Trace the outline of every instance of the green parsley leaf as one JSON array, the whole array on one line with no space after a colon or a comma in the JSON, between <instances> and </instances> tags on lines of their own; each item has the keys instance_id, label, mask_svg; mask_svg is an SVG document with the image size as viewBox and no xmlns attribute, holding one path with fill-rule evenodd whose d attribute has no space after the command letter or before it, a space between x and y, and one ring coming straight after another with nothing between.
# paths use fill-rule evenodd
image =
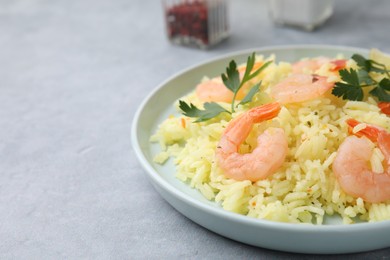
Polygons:
<instances>
[{"instance_id":1,"label":"green parsley leaf","mask_svg":"<svg viewBox=\"0 0 390 260\"><path fill-rule=\"evenodd\" d=\"M352 58L357 64L360 68L368 72L386 73L387 75L390 70L387 69L385 65L380 63L373 60L364 58L363 56L358 54L354 54L352 57Z\"/></svg>"},{"instance_id":2,"label":"green parsley leaf","mask_svg":"<svg viewBox=\"0 0 390 260\"><path fill-rule=\"evenodd\" d=\"M246 69L241 83L241 86L246 82L250 80L260 74L261 72L262 71L272 63L272 61L269 61L265 63L258 69L255 72L251 73L252 70L255 62L255 53L252 53L252 55L248 57Z\"/></svg>"},{"instance_id":3,"label":"green parsley leaf","mask_svg":"<svg viewBox=\"0 0 390 260\"><path fill-rule=\"evenodd\" d=\"M340 74L342 80L350 84L350 85L359 86L359 78L357 72L353 69L352 68L349 72L347 69L343 69L339 71L339 75Z\"/></svg>"},{"instance_id":4,"label":"green parsley leaf","mask_svg":"<svg viewBox=\"0 0 390 260\"><path fill-rule=\"evenodd\" d=\"M332 94L338 97L342 97L345 101L345 99L351 100L358 101L364 100L363 99L364 94L362 88L359 86L358 86L347 84L341 82L337 82L332 90Z\"/></svg>"},{"instance_id":5,"label":"green parsley leaf","mask_svg":"<svg viewBox=\"0 0 390 260\"><path fill-rule=\"evenodd\" d=\"M222 79L225 86L234 93L238 91L240 86L240 80L239 73L237 69L237 66L234 60L232 60L229 64L229 65L226 69L226 74L221 74Z\"/></svg>"},{"instance_id":6,"label":"green parsley leaf","mask_svg":"<svg viewBox=\"0 0 390 260\"><path fill-rule=\"evenodd\" d=\"M379 82L378 86L379 84L379 87L385 90L390 91L390 79L386 78L384 78Z\"/></svg>"},{"instance_id":7,"label":"green parsley leaf","mask_svg":"<svg viewBox=\"0 0 390 260\"><path fill-rule=\"evenodd\" d=\"M363 98L364 94L360 84L359 75L357 71L353 69L352 69L348 71L347 69L343 69L339 71L341 78L345 83L341 82L337 82L332 90L332 94L336 96L341 97L344 99L361 101ZM365 78L365 74L361 72L360 77L360 78L366 81L368 80L366 79Z\"/></svg>"},{"instance_id":8,"label":"green parsley leaf","mask_svg":"<svg viewBox=\"0 0 390 260\"><path fill-rule=\"evenodd\" d=\"M387 91L390 91L390 80L386 78L383 78L378 84L378 86L372 89L369 93L374 96L378 98L379 101L390 102L390 93Z\"/></svg>"},{"instance_id":9,"label":"green parsley leaf","mask_svg":"<svg viewBox=\"0 0 390 260\"><path fill-rule=\"evenodd\" d=\"M344 99L360 101L364 99L364 93L362 88L366 87L370 88L369 94L370 94L378 99L378 101L390 102L390 76L389 71L384 64L379 63L373 60L367 59L361 55L355 54L351 57L355 61L359 68L357 70L351 69L350 70L344 69L339 71L339 74L343 82L337 82L332 90L332 94L336 96L341 97ZM385 74L385 76L379 83L369 74L372 72Z\"/></svg>"},{"instance_id":10,"label":"green parsley leaf","mask_svg":"<svg viewBox=\"0 0 390 260\"><path fill-rule=\"evenodd\" d=\"M238 92L242 86L240 82L239 72L237 69L236 63L233 59L229 64L229 67L226 68L226 74L221 74L221 77L224 84L229 90L233 92L233 98L231 108L232 112L234 112L234 101Z\"/></svg>"},{"instance_id":11,"label":"green parsley leaf","mask_svg":"<svg viewBox=\"0 0 390 260\"><path fill-rule=\"evenodd\" d=\"M242 105L248 103L252 101L253 97L259 90L261 84L261 80L260 82L254 85L247 94L241 101L239 104L240 105Z\"/></svg>"},{"instance_id":12,"label":"green parsley leaf","mask_svg":"<svg viewBox=\"0 0 390 260\"><path fill-rule=\"evenodd\" d=\"M189 105L185 102L181 100L179 100L179 107L183 112L184 115L190 117L195 117L199 118L193 122L201 122L206 121L217 116L221 113L225 112L229 113L231 113L216 103L214 102L206 102L204 105L204 110L201 110L191 103Z\"/></svg>"},{"instance_id":13,"label":"green parsley leaf","mask_svg":"<svg viewBox=\"0 0 390 260\"><path fill-rule=\"evenodd\" d=\"M267 61L269 62L264 63L261 67L254 72L248 76L249 77L242 80L244 81L245 79L245 82L249 80L250 80L258 75L273 62L271 61Z\"/></svg>"},{"instance_id":14,"label":"green parsley leaf","mask_svg":"<svg viewBox=\"0 0 390 260\"><path fill-rule=\"evenodd\" d=\"M244 82L248 80L249 80L250 74L250 73L252 70L255 63L255 53L251 53L253 54L247 58L247 63L246 67L242 81L244 81Z\"/></svg>"},{"instance_id":15,"label":"green parsley leaf","mask_svg":"<svg viewBox=\"0 0 390 260\"><path fill-rule=\"evenodd\" d=\"M351 58L356 62L358 66L368 72L370 72L371 68L372 68L371 61L362 56L363 55L358 54L354 54Z\"/></svg>"}]
</instances>

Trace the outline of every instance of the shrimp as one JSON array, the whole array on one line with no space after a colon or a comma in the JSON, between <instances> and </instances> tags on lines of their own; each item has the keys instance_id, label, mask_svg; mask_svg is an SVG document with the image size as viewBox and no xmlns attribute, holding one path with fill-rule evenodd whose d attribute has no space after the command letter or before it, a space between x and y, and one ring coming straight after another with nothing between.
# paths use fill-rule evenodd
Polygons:
<instances>
[{"instance_id":1,"label":"shrimp","mask_svg":"<svg viewBox=\"0 0 390 260\"><path fill-rule=\"evenodd\" d=\"M390 115L390 102L379 102L378 105L379 109L380 107L381 112L387 115Z\"/></svg>"},{"instance_id":2,"label":"shrimp","mask_svg":"<svg viewBox=\"0 0 390 260\"><path fill-rule=\"evenodd\" d=\"M200 100L204 101L205 102L212 102L210 101L219 102L231 102L233 98L233 92L231 91L227 88L225 86L220 78L214 78L214 79L201 83L196 87L196 94ZM237 94L237 99L242 99L243 97L243 89L241 89Z\"/></svg>"},{"instance_id":3,"label":"shrimp","mask_svg":"<svg viewBox=\"0 0 390 260\"><path fill-rule=\"evenodd\" d=\"M347 137L340 146L332 167L335 175L341 187L346 193L356 197L360 197L364 200L371 203L378 203L390 200L390 133L384 129L373 125L367 125L366 128L359 131L354 135ZM369 161L373 153L375 146L369 139L377 144L385 159L385 169L383 173L375 173L370 167ZM359 122L351 118L347 123L351 128L359 124Z\"/></svg>"},{"instance_id":4,"label":"shrimp","mask_svg":"<svg viewBox=\"0 0 390 260\"><path fill-rule=\"evenodd\" d=\"M224 84L220 77L218 78L214 78L210 80L201 83L197 85L195 92L199 99L205 102L212 102L210 101L219 102L228 102L228 103L232 102L233 96L233 92L228 89ZM239 100L243 99L248 91L248 89L252 85L247 83L242 86L242 87L238 92L235 98ZM239 67L238 69L241 79L245 72L246 67ZM262 62L258 62L254 64L252 71L260 68L263 64Z\"/></svg>"},{"instance_id":5,"label":"shrimp","mask_svg":"<svg viewBox=\"0 0 390 260\"><path fill-rule=\"evenodd\" d=\"M254 124L271 119L278 115L281 108L279 104L275 102L257 107L253 108L231 121L228 125L218 144L216 154L217 161L226 176L238 180L246 180L255 181L266 178L277 170L283 163L287 153L288 145L284 130L280 128L269 128L262 134L257 137L257 147L251 153L241 154L238 151L240 145L244 142L251 130Z\"/></svg>"},{"instance_id":6,"label":"shrimp","mask_svg":"<svg viewBox=\"0 0 390 260\"><path fill-rule=\"evenodd\" d=\"M324 57L317 57L317 58L295 62L292 66L292 70L293 74L302 73L307 70L314 72L319 69L320 69L322 65L328 63L332 64L331 71L337 71L343 68L345 68L346 64L347 61L343 59L335 60L331 60L330 58Z\"/></svg>"},{"instance_id":7,"label":"shrimp","mask_svg":"<svg viewBox=\"0 0 390 260\"><path fill-rule=\"evenodd\" d=\"M283 104L299 102L305 101L317 98L324 94L334 86L334 83L328 82L326 77L316 75L302 74L293 74L288 77L274 86L271 91L271 96L278 102Z\"/></svg>"}]
</instances>

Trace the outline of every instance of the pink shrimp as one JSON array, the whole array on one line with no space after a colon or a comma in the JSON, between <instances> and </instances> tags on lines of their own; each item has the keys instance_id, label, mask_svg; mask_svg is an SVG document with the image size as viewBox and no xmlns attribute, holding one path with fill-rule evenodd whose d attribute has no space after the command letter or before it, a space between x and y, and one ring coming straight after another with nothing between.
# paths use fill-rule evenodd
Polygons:
<instances>
[{"instance_id":1,"label":"pink shrimp","mask_svg":"<svg viewBox=\"0 0 390 260\"><path fill-rule=\"evenodd\" d=\"M233 98L233 94L223 83L220 77L218 78L214 78L210 80L201 83L197 85L196 90L196 94L201 101L208 102L212 102L210 101L219 102L231 102ZM240 90L236 95L236 99L240 100L244 98L249 89L251 84L246 83ZM258 62L254 64L252 71L260 68L263 64L262 62ZM240 77L243 77L246 67L239 67L238 70L240 74Z\"/></svg>"},{"instance_id":2,"label":"pink shrimp","mask_svg":"<svg viewBox=\"0 0 390 260\"><path fill-rule=\"evenodd\" d=\"M301 102L317 98L324 94L334 86L335 83L327 82L327 77L320 76L316 75L302 74L293 74L288 77L273 87L271 91L271 96L278 102L284 104L288 103Z\"/></svg>"},{"instance_id":3,"label":"pink shrimp","mask_svg":"<svg viewBox=\"0 0 390 260\"><path fill-rule=\"evenodd\" d=\"M231 91L225 86L220 78L216 78L199 84L196 88L196 94L200 100L204 101L205 102L212 102L210 101L219 102L231 102L233 98L233 92ZM242 99L244 96L243 91L245 90L242 88L237 94L237 99Z\"/></svg>"},{"instance_id":4,"label":"pink shrimp","mask_svg":"<svg viewBox=\"0 0 390 260\"><path fill-rule=\"evenodd\" d=\"M353 135L346 138L339 148L332 167L335 175L342 189L348 194L355 197L360 197L367 202L378 203L390 200L390 134L385 129L372 125L368 125L356 133L357 136ZM385 171L382 173L376 173L371 170L369 162L372 155L375 145L367 139L376 142L385 159ZM346 122L352 128L360 123L352 118Z\"/></svg>"},{"instance_id":5,"label":"pink shrimp","mask_svg":"<svg viewBox=\"0 0 390 260\"><path fill-rule=\"evenodd\" d=\"M378 105L379 109L380 107L381 112L387 115L390 115L390 102L379 102Z\"/></svg>"},{"instance_id":6,"label":"pink shrimp","mask_svg":"<svg viewBox=\"0 0 390 260\"><path fill-rule=\"evenodd\" d=\"M257 146L251 153L241 154L238 151L240 145L244 142L251 130L254 124L271 119L278 115L281 108L277 102L253 108L231 121L228 125L217 147L216 156L218 164L226 176L238 180L246 180L255 181L266 178L277 170L283 163L287 153L287 139L284 132L281 128L269 128L257 138Z\"/></svg>"},{"instance_id":7,"label":"pink shrimp","mask_svg":"<svg viewBox=\"0 0 390 260\"><path fill-rule=\"evenodd\" d=\"M331 66L331 71L337 71L345 67L346 65L346 60L342 59L336 60L331 60L330 58L324 57L317 57L317 58L295 62L292 66L292 72L295 74L299 73L303 73L305 70L309 70L313 73L317 70L321 68L321 66L327 63L331 63L332 67Z\"/></svg>"}]
</instances>

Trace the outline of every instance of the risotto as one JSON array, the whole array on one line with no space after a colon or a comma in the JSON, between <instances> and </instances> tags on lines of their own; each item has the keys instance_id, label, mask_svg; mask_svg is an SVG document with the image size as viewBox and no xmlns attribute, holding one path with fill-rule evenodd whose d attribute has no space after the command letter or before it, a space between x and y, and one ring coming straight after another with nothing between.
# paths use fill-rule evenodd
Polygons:
<instances>
[{"instance_id":1,"label":"risotto","mask_svg":"<svg viewBox=\"0 0 390 260\"><path fill-rule=\"evenodd\" d=\"M161 151L153 157L156 163L163 164L168 160L173 160L176 167L175 177L198 190L209 200L217 202L226 210L256 218L282 222L323 224L325 216L340 215L345 224L366 221L370 222L390 219L390 201L369 202L363 198L344 191L334 172L333 167L339 148L346 138L366 128L367 125L374 125L385 131L390 131L390 117L381 111L376 98L367 94L362 101L344 100L332 94L332 90L326 90L302 101L280 102L280 111L272 118L258 123L254 123L248 135L240 146L237 154L252 154L258 143L257 138L270 128L281 128L284 132L287 142L287 150L281 165L268 176L257 180L244 179L240 180L229 177L225 173L216 157L217 148L229 124L253 108L281 100L274 92L283 81L294 74L311 75L313 85L320 78L326 78L326 82L332 84L342 81L340 69L350 70L359 67L356 60L339 57L321 57L301 60L294 63L275 62L275 57L264 57L258 55L254 66L268 62L261 72L247 82L247 94L250 88L261 81L260 90L255 93L248 102L236 105L230 113L220 113L211 119L202 121L183 115L172 115L160 124L156 132L149 140L160 143ZM209 78L205 76L195 90L179 100L202 108L207 101L213 101L213 96L209 96L209 100L201 99L199 93L199 85L212 83L219 86L223 84L221 78ZM368 160L369 166L373 174L389 175L387 160L381 150L376 147ZM228 111L233 107L230 101L215 100L217 104ZM374 50L369 58L385 62L389 62ZM345 122L352 118L362 123L352 127ZM246 67L243 63L237 70L242 78ZM182 113L178 99L174 106ZM372 72L372 77L383 77Z\"/></svg>"}]
</instances>

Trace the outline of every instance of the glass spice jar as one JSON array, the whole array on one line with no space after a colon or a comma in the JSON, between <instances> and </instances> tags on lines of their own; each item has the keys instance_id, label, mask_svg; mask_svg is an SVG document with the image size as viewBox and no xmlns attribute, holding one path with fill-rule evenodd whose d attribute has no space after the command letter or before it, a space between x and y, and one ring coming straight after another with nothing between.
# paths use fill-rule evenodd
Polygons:
<instances>
[{"instance_id":1,"label":"glass spice jar","mask_svg":"<svg viewBox=\"0 0 390 260\"><path fill-rule=\"evenodd\" d=\"M163 0L163 5L165 13L166 29L168 38L172 43L187 46L197 47L202 49L206 49L218 43L229 36L229 30L227 14L227 0Z\"/></svg>"}]
</instances>

